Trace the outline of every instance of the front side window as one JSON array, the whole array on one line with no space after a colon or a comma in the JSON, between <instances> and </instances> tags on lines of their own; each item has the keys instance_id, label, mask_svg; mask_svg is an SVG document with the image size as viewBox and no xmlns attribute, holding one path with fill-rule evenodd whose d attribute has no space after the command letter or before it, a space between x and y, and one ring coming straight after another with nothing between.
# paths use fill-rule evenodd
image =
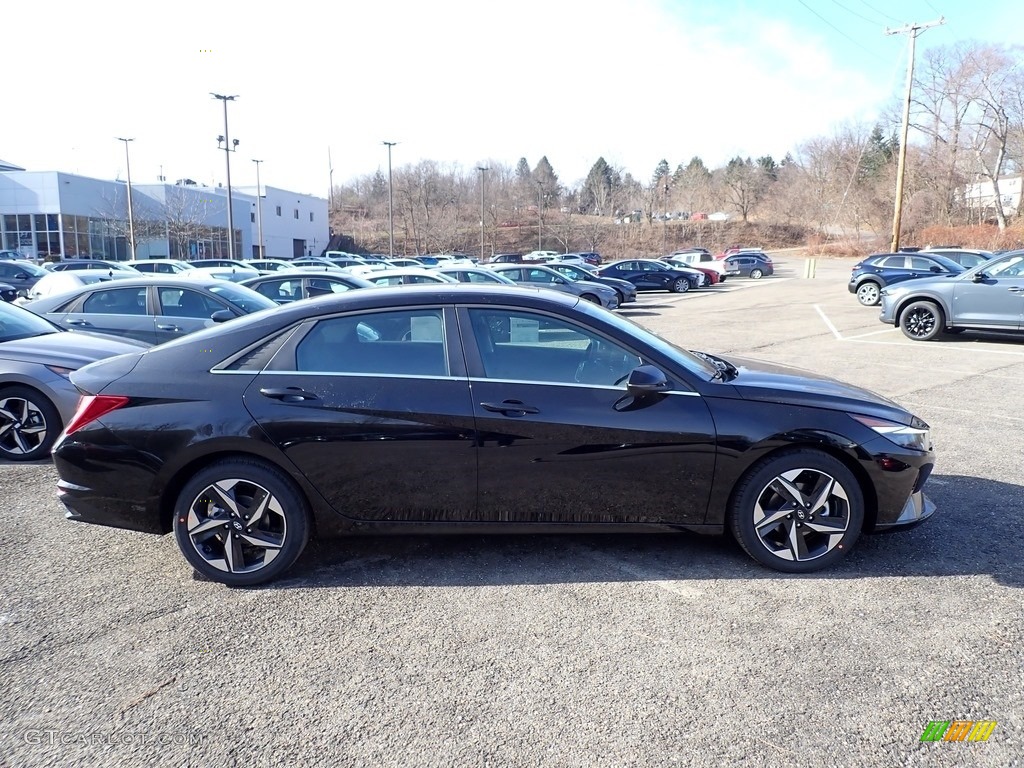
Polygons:
<instances>
[{"instance_id":1,"label":"front side window","mask_svg":"<svg viewBox=\"0 0 1024 768\"><path fill-rule=\"evenodd\" d=\"M310 295L317 295L329 293L340 293L352 290L350 286L340 281L335 281L322 278L312 278L308 280L308 284Z\"/></svg>"},{"instance_id":2,"label":"front side window","mask_svg":"<svg viewBox=\"0 0 1024 768\"><path fill-rule=\"evenodd\" d=\"M486 378L494 379L569 384L583 384L603 386L620 386L632 370L643 363L641 357L622 346L590 330L563 319L519 310L496 308L476 308L468 310Z\"/></svg>"},{"instance_id":3,"label":"front side window","mask_svg":"<svg viewBox=\"0 0 1024 768\"><path fill-rule=\"evenodd\" d=\"M527 282L534 283L550 284L560 282L559 278L555 275L545 270L531 269L527 271L526 278Z\"/></svg>"},{"instance_id":4,"label":"front side window","mask_svg":"<svg viewBox=\"0 0 1024 768\"><path fill-rule=\"evenodd\" d=\"M266 280L255 287L255 290L262 295L276 302L280 303L293 301L302 298L301 291L301 280Z\"/></svg>"},{"instance_id":5,"label":"front side window","mask_svg":"<svg viewBox=\"0 0 1024 768\"><path fill-rule=\"evenodd\" d=\"M443 311L438 308L419 308L412 310L376 312L320 320L296 347L296 366L298 371L309 372L361 373L371 375L448 376L448 367L444 336Z\"/></svg>"},{"instance_id":6,"label":"front side window","mask_svg":"<svg viewBox=\"0 0 1024 768\"><path fill-rule=\"evenodd\" d=\"M213 313L224 309L223 305L209 297L194 290L176 288L162 287L158 291L163 315L170 316L193 318L210 318Z\"/></svg>"},{"instance_id":7,"label":"front side window","mask_svg":"<svg viewBox=\"0 0 1024 768\"><path fill-rule=\"evenodd\" d=\"M86 298L82 305L82 312L92 314L146 315L146 296L147 290L144 286L133 288L111 289L95 291Z\"/></svg>"},{"instance_id":8,"label":"front side window","mask_svg":"<svg viewBox=\"0 0 1024 768\"><path fill-rule=\"evenodd\" d=\"M1024 276L1024 255L1019 255L1010 258L1003 262L996 264L989 269L983 271L990 276L994 277L998 276L1003 277L1020 277Z\"/></svg>"}]
</instances>

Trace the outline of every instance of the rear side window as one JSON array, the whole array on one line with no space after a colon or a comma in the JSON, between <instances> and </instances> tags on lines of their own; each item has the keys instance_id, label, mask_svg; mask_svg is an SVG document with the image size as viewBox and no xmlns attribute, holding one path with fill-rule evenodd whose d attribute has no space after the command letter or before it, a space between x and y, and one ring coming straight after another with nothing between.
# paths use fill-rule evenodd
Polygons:
<instances>
[{"instance_id":1,"label":"rear side window","mask_svg":"<svg viewBox=\"0 0 1024 768\"><path fill-rule=\"evenodd\" d=\"M445 346L443 311L439 308L419 308L412 310L377 312L320 320L296 347L296 367L298 371L325 373L360 373L372 375L447 376L449 370Z\"/></svg>"},{"instance_id":2,"label":"rear side window","mask_svg":"<svg viewBox=\"0 0 1024 768\"><path fill-rule=\"evenodd\" d=\"M81 312L93 314L146 315L146 294L147 290L144 286L135 288L102 290L94 292L86 298L82 305Z\"/></svg>"}]
</instances>

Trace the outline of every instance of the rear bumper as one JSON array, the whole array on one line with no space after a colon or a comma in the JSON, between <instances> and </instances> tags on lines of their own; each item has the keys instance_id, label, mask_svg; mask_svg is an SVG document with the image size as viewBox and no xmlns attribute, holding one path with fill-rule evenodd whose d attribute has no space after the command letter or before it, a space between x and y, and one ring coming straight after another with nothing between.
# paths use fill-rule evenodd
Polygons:
<instances>
[{"instance_id":1,"label":"rear bumper","mask_svg":"<svg viewBox=\"0 0 1024 768\"><path fill-rule=\"evenodd\" d=\"M146 514L145 506L119 498L101 494L94 489L60 480L57 485L57 496L66 509L65 517L69 520L156 534L165 533L155 518Z\"/></svg>"}]
</instances>

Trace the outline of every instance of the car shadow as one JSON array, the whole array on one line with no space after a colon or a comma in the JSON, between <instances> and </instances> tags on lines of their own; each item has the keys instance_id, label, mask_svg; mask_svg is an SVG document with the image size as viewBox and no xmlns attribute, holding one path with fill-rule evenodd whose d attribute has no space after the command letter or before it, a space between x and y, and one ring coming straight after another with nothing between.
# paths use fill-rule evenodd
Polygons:
<instances>
[{"instance_id":1,"label":"car shadow","mask_svg":"<svg viewBox=\"0 0 1024 768\"><path fill-rule=\"evenodd\" d=\"M471 586L723 579L841 579L986 575L1005 586L1024 587L1024 549L1012 533L1024 515L1024 487L975 477L933 474L926 491L938 508L932 519L914 529L886 535L862 536L853 552L833 569L802 576L787 575L762 567L747 556L729 536L704 536L692 534L443 535L357 537L313 543L288 574L263 589L362 586Z\"/></svg>"},{"instance_id":2,"label":"car shadow","mask_svg":"<svg viewBox=\"0 0 1024 768\"><path fill-rule=\"evenodd\" d=\"M957 334L941 333L931 343L951 344L982 343L993 343L1003 345L1015 345L1019 348L1024 337L1020 332L1010 331L997 331L965 330Z\"/></svg>"}]
</instances>

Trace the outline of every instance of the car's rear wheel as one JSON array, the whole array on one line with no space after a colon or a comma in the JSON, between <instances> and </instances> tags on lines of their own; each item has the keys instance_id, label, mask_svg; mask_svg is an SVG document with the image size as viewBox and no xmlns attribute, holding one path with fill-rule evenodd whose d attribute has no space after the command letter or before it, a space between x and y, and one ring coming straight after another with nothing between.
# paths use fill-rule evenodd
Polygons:
<instances>
[{"instance_id":1,"label":"car's rear wheel","mask_svg":"<svg viewBox=\"0 0 1024 768\"><path fill-rule=\"evenodd\" d=\"M690 282L685 278L681 277L675 279L672 283L670 288L671 292L678 293L686 293L690 288Z\"/></svg>"},{"instance_id":2,"label":"car's rear wheel","mask_svg":"<svg viewBox=\"0 0 1024 768\"><path fill-rule=\"evenodd\" d=\"M878 283L869 280L861 284L857 290L857 298L860 303L865 306L877 306L880 302L880 287Z\"/></svg>"},{"instance_id":3,"label":"car's rear wheel","mask_svg":"<svg viewBox=\"0 0 1024 768\"><path fill-rule=\"evenodd\" d=\"M918 301L910 304L900 312L899 325L904 335L912 340L929 341L935 339L943 330L944 320L941 309L931 301Z\"/></svg>"},{"instance_id":4,"label":"car's rear wheel","mask_svg":"<svg viewBox=\"0 0 1024 768\"><path fill-rule=\"evenodd\" d=\"M751 557L770 568L791 573L807 573L831 566L852 549L860 534L864 517L863 494L854 475L841 461L826 453L812 449L800 449L770 456L754 465L736 487L729 511L729 524L738 542Z\"/></svg>"},{"instance_id":5,"label":"car's rear wheel","mask_svg":"<svg viewBox=\"0 0 1024 768\"><path fill-rule=\"evenodd\" d=\"M47 457L56 439L63 427L59 412L46 396L32 388L24 386L13 386L0 390L0 457L12 461L31 461Z\"/></svg>"},{"instance_id":6,"label":"car's rear wheel","mask_svg":"<svg viewBox=\"0 0 1024 768\"><path fill-rule=\"evenodd\" d=\"M755 268L750 271L749 278L756 280L763 278L763 272L760 268Z\"/></svg>"},{"instance_id":7,"label":"car's rear wheel","mask_svg":"<svg viewBox=\"0 0 1024 768\"><path fill-rule=\"evenodd\" d=\"M599 297L593 294L581 294L581 298L589 302L601 305L601 301Z\"/></svg>"},{"instance_id":8,"label":"car's rear wheel","mask_svg":"<svg viewBox=\"0 0 1024 768\"><path fill-rule=\"evenodd\" d=\"M250 586L272 580L287 570L300 555L309 539L310 529L310 512L306 500L290 479L278 470L257 460L238 459L219 462L200 471L182 489L176 502L173 527L178 546L186 560L205 578L231 586Z\"/></svg>"}]
</instances>

